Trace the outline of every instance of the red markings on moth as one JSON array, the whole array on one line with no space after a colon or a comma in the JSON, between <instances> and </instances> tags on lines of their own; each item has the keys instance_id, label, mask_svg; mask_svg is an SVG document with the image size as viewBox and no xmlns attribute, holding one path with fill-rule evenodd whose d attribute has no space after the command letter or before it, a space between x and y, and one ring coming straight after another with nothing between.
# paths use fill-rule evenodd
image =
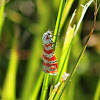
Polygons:
<instances>
[{"instance_id":1,"label":"red markings on moth","mask_svg":"<svg viewBox=\"0 0 100 100\"><path fill-rule=\"evenodd\" d=\"M43 39L42 37L43 43L43 70L45 73L49 73L51 75L57 75L58 71L58 66L56 58L54 52L52 44L53 43L52 39L52 35L50 34L53 34L49 31L47 31L47 32L43 34Z\"/></svg>"}]
</instances>

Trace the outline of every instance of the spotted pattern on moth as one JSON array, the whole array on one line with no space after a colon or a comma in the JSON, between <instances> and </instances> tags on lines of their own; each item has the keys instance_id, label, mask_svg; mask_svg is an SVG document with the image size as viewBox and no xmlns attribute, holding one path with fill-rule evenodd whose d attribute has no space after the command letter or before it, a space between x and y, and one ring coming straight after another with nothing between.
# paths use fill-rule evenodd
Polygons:
<instances>
[{"instance_id":1,"label":"spotted pattern on moth","mask_svg":"<svg viewBox=\"0 0 100 100\"><path fill-rule=\"evenodd\" d=\"M44 33L42 38L43 42L43 70L45 73L49 73L51 75L57 75L58 71L58 66L57 62L53 48L52 43L53 45L52 35L51 31L46 31L48 32Z\"/></svg>"}]
</instances>

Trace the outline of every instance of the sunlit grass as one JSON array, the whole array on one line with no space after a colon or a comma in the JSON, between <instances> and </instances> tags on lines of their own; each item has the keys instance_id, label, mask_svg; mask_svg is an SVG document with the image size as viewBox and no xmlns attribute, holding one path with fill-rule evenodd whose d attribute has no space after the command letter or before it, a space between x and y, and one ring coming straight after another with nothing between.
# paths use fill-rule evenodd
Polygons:
<instances>
[{"instance_id":1,"label":"sunlit grass","mask_svg":"<svg viewBox=\"0 0 100 100\"><path fill-rule=\"evenodd\" d=\"M77 10L75 10L70 21L66 34L65 40L63 46L61 57L59 64L59 68L58 66L59 70L58 68L58 74L56 80L57 83L59 81L61 77L67 69L68 62L70 50L71 48L71 44L74 36L75 24L73 28L70 27L72 26L70 26L75 15L75 11Z\"/></svg>"},{"instance_id":2,"label":"sunlit grass","mask_svg":"<svg viewBox=\"0 0 100 100\"><path fill-rule=\"evenodd\" d=\"M99 79L96 90L95 95L93 100L99 100L100 98L100 79Z\"/></svg>"},{"instance_id":3,"label":"sunlit grass","mask_svg":"<svg viewBox=\"0 0 100 100\"><path fill-rule=\"evenodd\" d=\"M15 26L16 28L14 29L17 29L17 32L14 33L16 33L14 37L13 36L13 41L11 51L9 63L6 75L3 88L2 92L2 96L3 100L16 100L16 78L18 63L19 59L18 48L18 43L17 38L18 40L18 36L19 32L18 34L19 30L18 32L19 29Z\"/></svg>"},{"instance_id":4,"label":"sunlit grass","mask_svg":"<svg viewBox=\"0 0 100 100\"><path fill-rule=\"evenodd\" d=\"M4 18L4 12L5 4L5 0L2 0L0 6L0 40L1 38L2 26L3 26Z\"/></svg>"},{"instance_id":5,"label":"sunlit grass","mask_svg":"<svg viewBox=\"0 0 100 100\"><path fill-rule=\"evenodd\" d=\"M0 99L7 100L17 100L15 99L22 100L54 100L65 99L67 95L72 96L70 100L75 100L74 95L76 91L74 88L75 87L75 83L78 79L74 77L76 80L72 80L73 84L72 88L71 86L71 91L68 89L66 89L71 82L70 81L74 75L81 59L82 58L87 46L87 44L95 28L91 28L91 31L87 37L85 44L82 49L82 44L79 46L78 44L74 44L75 48L73 49L78 49L77 47L78 45L80 48L78 53L73 50L75 54L79 55L77 61L73 58L70 59L75 61L69 65L73 68L71 70L67 69L69 68L68 63L72 54L71 55L74 40L76 37L78 43L80 43L83 41L77 39L78 36L80 38L78 32L79 34L82 30L81 24L88 8L93 1L94 0L87 1L86 5L80 5L80 3L85 3L86 1L79 0L78 2L79 4L77 10L74 10L74 12L71 16L70 13L73 4L74 7L74 0L61 0L59 4L59 2L57 2L57 5L53 4L53 3L57 1L52 1L45 2L42 0L37 0L36 3L37 7L33 6L34 12L34 13L37 12L37 15L35 15L30 18L27 17L29 16L24 16L20 9L22 9L20 7L16 10L11 7L9 7L10 3L12 4L12 0L7 6L7 8L5 5L5 0L2 0L2 6L0 6L0 37L4 43L5 44L6 39L11 40L5 35L5 31L3 30L4 16L4 8L6 8L6 22L8 20L15 28L10 30L14 30L14 38L11 32L11 35L13 38L12 44L10 52L10 56L9 58L7 54L5 54L7 58L9 61L6 74L1 92L1 86L0 89ZM58 73L56 76L52 76L48 74L43 72L42 55L43 51L42 38L43 33L47 31L49 28L51 24L54 30L53 38L54 46L55 53L58 60ZM30 38L31 44L30 51L28 48L28 53L29 55L27 60L25 60L27 64L26 65L24 70L24 66L22 66L24 71L23 78L22 82L17 81L17 73L18 65L19 61L22 62L21 59L22 60L20 52L23 48L21 44L22 40L20 41L19 37L23 37L26 35L22 30L26 31L27 30L33 34L29 34L33 39L31 42ZM97 85L96 90L94 93L94 100L99 100L99 95L100 79ZM69 76L63 82L61 78L65 71L66 72L67 72ZM56 18L52 15L55 14L55 10L58 4L59 6L58 13L56 13ZM5 47L5 45L1 45L0 54ZM4 34L2 39L1 34L2 30ZM55 49L56 44L57 46L58 44L57 52ZM33 20L35 17L36 21L32 22L31 19ZM8 43L8 48L11 43ZM22 28L21 32L18 30ZM1 55L0 61L2 59L3 59ZM67 94L70 92L72 93L69 95ZM16 87L18 87L17 91L16 92ZM61 95L65 92L65 95ZM80 94L84 96L86 94ZM60 36L57 35L60 33ZM4 29L8 29L6 28L4 27ZM2 66L2 62L1 64L0 66ZM0 72L2 72L1 68ZM35 6L35 1L34 4ZM18 27L21 26L20 28ZM10 32L6 33L7 34ZM80 80L79 76L78 77Z\"/></svg>"},{"instance_id":6,"label":"sunlit grass","mask_svg":"<svg viewBox=\"0 0 100 100\"><path fill-rule=\"evenodd\" d=\"M53 48L55 51L55 48L58 34L60 25L61 17L62 17L62 13L64 5L64 0L61 0L61 1L58 14L56 23L55 28L53 41L55 44L53 46L55 47ZM46 97L48 86L50 79L50 75L46 73L45 74L43 85L41 94L41 98L39 99L44 100L46 99Z\"/></svg>"}]
</instances>

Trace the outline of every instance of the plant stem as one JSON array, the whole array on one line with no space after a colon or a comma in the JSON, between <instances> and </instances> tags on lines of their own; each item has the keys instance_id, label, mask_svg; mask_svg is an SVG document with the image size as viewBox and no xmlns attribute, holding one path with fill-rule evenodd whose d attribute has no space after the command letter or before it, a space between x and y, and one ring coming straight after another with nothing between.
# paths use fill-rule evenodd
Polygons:
<instances>
[{"instance_id":1,"label":"plant stem","mask_svg":"<svg viewBox=\"0 0 100 100\"><path fill-rule=\"evenodd\" d=\"M49 79L50 75L46 73L45 73L43 85L42 90L41 96L40 100L45 100L47 92L49 81Z\"/></svg>"},{"instance_id":2,"label":"plant stem","mask_svg":"<svg viewBox=\"0 0 100 100\"><path fill-rule=\"evenodd\" d=\"M87 46L87 44L89 40L89 39L92 34L94 30L94 27L91 31L91 32L88 37L84 46L80 54L74 67L71 73L70 74L70 75L67 80L63 86L61 84L61 86L56 95L54 99L55 100L59 100L67 84L71 78L75 71L79 63L84 52Z\"/></svg>"},{"instance_id":3,"label":"plant stem","mask_svg":"<svg viewBox=\"0 0 100 100\"><path fill-rule=\"evenodd\" d=\"M3 24L4 18L3 20L3 16L5 5L5 0L1 0L1 4L0 11L0 40L1 38L1 33Z\"/></svg>"},{"instance_id":4,"label":"plant stem","mask_svg":"<svg viewBox=\"0 0 100 100\"><path fill-rule=\"evenodd\" d=\"M100 98L100 78L98 82L98 83L95 94L94 99L95 100L99 100Z\"/></svg>"},{"instance_id":5,"label":"plant stem","mask_svg":"<svg viewBox=\"0 0 100 100\"><path fill-rule=\"evenodd\" d=\"M61 0L61 1L58 14L56 23L55 28L54 35L55 35L53 39L54 44L55 42L54 46L54 50L55 50L56 40L57 42L57 37L59 30L61 19L63 10L64 4L64 0ZM67 2L67 1L66 0L66 2Z\"/></svg>"},{"instance_id":6,"label":"plant stem","mask_svg":"<svg viewBox=\"0 0 100 100\"><path fill-rule=\"evenodd\" d=\"M63 8L64 4L64 0L61 0L61 1L60 5L57 19L55 27L54 35L55 35L57 36L54 36L53 41L55 43L56 43L57 39L57 37L59 29L61 19L62 15ZM45 75L43 85L41 96L41 100L45 100L47 92L49 82L50 78L50 75L49 75L45 73ZM54 48L53 48L55 51L55 46L56 44L54 44Z\"/></svg>"}]
</instances>

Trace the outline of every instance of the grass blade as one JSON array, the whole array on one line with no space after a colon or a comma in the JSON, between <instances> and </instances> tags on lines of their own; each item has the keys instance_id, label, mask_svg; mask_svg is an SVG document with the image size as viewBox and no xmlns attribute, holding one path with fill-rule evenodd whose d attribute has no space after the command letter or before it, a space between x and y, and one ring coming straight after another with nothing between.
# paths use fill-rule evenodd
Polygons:
<instances>
[{"instance_id":1,"label":"grass blade","mask_svg":"<svg viewBox=\"0 0 100 100\"><path fill-rule=\"evenodd\" d=\"M97 86L97 87L94 98L94 100L99 100L100 98L100 78Z\"/></svg>"},{"instance_id":2,"label":"grass blade","mask_svg":"<svg viewBox=\"0 0 100 100\"><path fill-rule=\"evenodd\" d=\"M17 47L17 41L18 37L16 35L15 38L14 38L11 50L11 54L8 68L6 76L4 83L4 86L2 92L2 96L3 100L16 100L16 92L15 94L16 88L15 89L16 85L16 78L17 68L19 57Z\"/></svg>"},{"instance_id":3,"label":"grass blade","mask_svg":"<svg viewBox=\"0 0 100 100\"><path fill-rule=\"evenodd\" d=\"M72 29L70 25L71 24L73 19L75 15L76 10L75 10L70 21L69 26L67 30L65 39L62 51L61 59L59 63L59 65L58 69L59 67L58 72L57 79L56 77L57 82L57 84L60 78L66 70L67 68L68 61L70 48L71 46L74 34L75 27L75 25Z\"/></svg>"},{"instance_id":4,"label":"grass blade","mask_svg":"<svg viewBox=\"0 0 100 100\"><path fill-rule=\"evenodd\" d=\"M36 84L34 86L33 92L30 100L37 100L37 97L41 86L44 74L42 71L41 72L38 79L37 80Z\"/></svg>"},{"instance_id":5,"label":"grass blade","mask_svg":"<svg viewBox=\"0 0 100 100\"><path fill-rule=\"evenodd\" d=\"M49 81L50 75L46 73L45 74L43 84L41 96L40 100L45 100L46 98L46 96L48 88Z\"/></svg>"},{"instance_id":6,"label":"grass blade","mask_svg":"<svg viewBox=\"0 0 100 100\"><path fill-rule=\"evenodd\" d=\"M57 37L59 29L61 19L62 15L63 8L64 4L64 0L61 0L61 1L58 14L56 23L55 28L54 35L55 35L53 39L53 42L56 43L57 39ZM48 87L50 77L51 76L45 73L44 81L43 84L41 96L41 100L45 100ZM57 44L54 44L54 51L55 49L55 45Z\"/></svg>"},{"instance_id":7,"label":"grass blade","mask_svg":"<svg viewBox=\"0 0 100 100\"><path fill-rule=\"evenodd\" d=\"M53 39L54 44L55 42L54 47L56 45L57 37L59 30L61 19L63 10L64 4L64 0L61 0L61 1L58 14L56 23L55 28L54 35L55 35ZM67 2L67 1L66 0L66 2ZM55 51L55 48L54 49Z\"/></svg>"},{"instance_id":8,"label":"grass blade","mask_svg":"<svg viewBox=\"0 0 100 100\"><path fill-rule=\"evenodd\" d=\"M30 91L32 91L32 89L35 78L36 73L38 69L39 63L38 63L40 60L40 56L42 52L42 50L38 48L37 50L37 45L40 46L41 44L41 37L39 36L34 38L36 39L33 41L33 44L30 58L27 67L28 65L28 67L25 78L24 79L22 88L21 97L22 100L26 100L29 99Z\"/></svg>"},{"instance_id":9,"label":"grass blade","mask_svg":"<svg viewBox=\"0 0 100 100\"><path fill-rule=\"evenodd\" d=\"M39 62L41 61L41 56L43 55L41 55L43 50L42 49L42 36L43 32L47 29L50 13L49 14L49 9L47 9L47 2L42 1L44 0L39 1L41 0L37 0L36 3L42 6L37 6L37 8L39 16L38 25L36 25L35 30L32 27L32 24L28 29L32 28L33 29L32 30L35 34L33 44L32 42L32 47L30 55L30 58L28 64L26 73L23 84L21 95L21 99L24 100L28 100L30 98L30 94L33 89L32 90L33 86L33 85L36 79L37 71L40 71L41 73L40 69L41 68L43 67L41 66L40 66ZM45 15L48 15L48 17L45 17ZM43 70L42 68L41 71L42 70Z\"/></svg>"},{"instance_id":10,"label":"grass blade","mask_svg":"<svg viewBox=\"0 0 100 100\"><path fill-rule=\"evenodd\" d=\"M1 35L2 29L4 18L3 17L5 5L5 0L3 0L1 1L0 14L0 38L1 40Z\"/></svg>"},{"instance_id":11,"label":"grass blade","mask_svg":"<svg viewBox=\"0 0 100 100\"><path fill-rule=\"evenodd\" d=\"M65 40L62 52L61 59L59 63L59 68L57 78L57 84L60 79L62 75L63 75L67 68L69 56L71 46L73 39L74 34L75 26L73 28L69 27L68 31L67 31Z\"/></svg>"},{"instance_id":12,"label":"grass blade","mask_svg":"<svg viewBox=\"0 0 100 100\"><path fill-rule=\"evenodd\" d=\"M61 20L60 29L59 29L61 32L63 25L64 27L64 23L65 23L70 10L72 5L74 1L75 0L68 0L68 2L66 1L63 12L62 16L63 16Z\"/></svg>"},{"instance_id":13,"label":"grass blade","mask_svg":"<svg viewBox=\"0 0 100 100\"><path fill-rule=\"evenodd\" d=\"M84 7L84 5L80 5L83 7L81 17L76 27L76 29L74 35L75 36L79 28L82 21L87 10L90 5L93 1L94 0L90 0Z\"/></svg>"},{"instance_id":14,"label":"grass blade","mask_svg":"<svg viewBox=\"0 0 100 100\"><path fill-rule=\"evenodd\" d=\"M84 46L81 53L80 54L74 67L71 73L70 74L70 75L65 83L64 81L62 85L61 83L61 86L58 91L54 99L55 100L59 100L67 84L70 80L76 69L79 63L84 52L87 46L87 44L89 40L89 39L92 34L94 30L94 27L91 31L91 33L90 33Z\"/></svg>"},{"instance_id":15,"label":"grass blade","mask_svg":"<svg viewBox=\"0 0 100 100\"><path fill-rule=\"evenodd\" d=\"M72 42L73 39L75 26L74 27L70 29L68 35L65 40L65 44L67 43L66 41L69 37L70 35L71 37L71 39L69 43L68 44L68 46L64 45L66 46L63 47L63 52L64 52L61 57L62 59L60 61L58 74L56 79L56 83L58 83L63 73L66 71L68 62L69 54L70 49ZM49 100L52 100L54 97L57 91L54 89L53 89L52 93L50 95ZM69 44L70 44L70 45L69 46ZM64 59L63 60L63 58L64 58Z\"/></svg>"}]
</instances>

